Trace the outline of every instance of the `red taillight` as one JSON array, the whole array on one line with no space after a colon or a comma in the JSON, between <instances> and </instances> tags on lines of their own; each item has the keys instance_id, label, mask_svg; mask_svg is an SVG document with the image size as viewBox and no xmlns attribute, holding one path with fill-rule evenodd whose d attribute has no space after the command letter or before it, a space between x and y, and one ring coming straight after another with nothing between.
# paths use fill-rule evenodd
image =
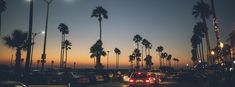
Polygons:
<instances>
[{"instance_id":1,"label":"red taillight","mask_svg":"<svg viewBox=\"0 0 235 87\"><path fill-rule=\"evenodd\" d=\"M129 81L131 83L135 82L134 81L134 78L130 78Z\"/></svg>"},{"instance_id":2,"label":"red taillight","mask_svg":"<svg viewBox=\"0 0 235 87\"><path fill-rule=\"evenodd\" d=\"M141 75L141 72L138 72L138 75Z\"/></svg>"},{"instance_id":3,"label":"red taillight","mask_svg":"<svg viewBox=\"0 0 235 87\"><path fill-rule=\"evenodd\" d=\"M157 78L153 78L154 82L156 79Z\"/></svg>"},{"instance_id":4,"label":"red taillight","mask_svg":"<svg viewBox=\"0 0 235 87\"><path fill-rule=\"evenodd\" d=\"M149 83L150 82L148 78L147 80L146 78L145 83Z\"/></svg>"}]
</instances>

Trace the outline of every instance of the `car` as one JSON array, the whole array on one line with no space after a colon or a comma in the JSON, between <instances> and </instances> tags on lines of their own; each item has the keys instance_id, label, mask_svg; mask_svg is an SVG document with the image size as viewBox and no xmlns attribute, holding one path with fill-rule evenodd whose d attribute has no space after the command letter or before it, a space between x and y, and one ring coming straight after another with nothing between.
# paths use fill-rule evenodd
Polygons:
<instances>
[{"instance_id":1,"label":"car","mask_svg":"<svg viewBox=\"0 0 235 87\"><path fill-rule=\"evenodd\" d=\"M122 77L122 79L124 83L128 83L130 78L131 73L125 73Z\"/></svg>"},{"instance_id":2,"label":"car","mask_svg":"<svg viewBox=\"0 0 235 87\"><path fill-rule=\"evenodd\" d=\"M153 73L147 72L143 72L137 71L139 72L133 72L130 77L129 82L129 87L133 87L140 86L140 87L147 86L157 86L158 84L158 83L155 76L153 76Z\"/></svg>"},{"instance_id":3,"label":"car","mask_svg":"<svg viewBox=\"0 0 235 87\"><path fill-rule=\"evenodd\" d=\"M12 81L0 81L0 87L28 87L26 85L20 82Z\"/></svg>"}]
</instances>

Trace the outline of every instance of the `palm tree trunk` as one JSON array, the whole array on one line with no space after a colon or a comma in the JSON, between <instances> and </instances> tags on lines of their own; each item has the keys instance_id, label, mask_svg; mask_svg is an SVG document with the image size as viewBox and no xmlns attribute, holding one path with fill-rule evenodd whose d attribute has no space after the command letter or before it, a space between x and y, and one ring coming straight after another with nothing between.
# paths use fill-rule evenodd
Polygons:
<instances>
[{"instance_id":1,"label":"palm tree trunk","mask_svg":"<svg viewBox=\"0 0 235 87\"><path fill-rule=\"evenodd\" d=\"M201 48L200 44L198 44L198 48L197 46L199 52L199 56L200 60L202 60L203 62L202 55Z\"/></svg>"},{"instance_id":2,"label":"palm tree trunk","mask_svg":"<svg viewBox=\"0 0 235 87\"><path fill-rule=\"evenodd\" d=\"M101 24L101 20L99 20L100 30L100 41L102 37L102 29Z\"/></svg>"},{"instance_id":3,"label":"palm tree trunk","mask_svg":"<svg viewBox=\"0 0 235 87\"><path fill-rule=\"evenodd\" d=\"M68 50L66 48L66 52L65 57L66 55L65 64L65 69L67 66L67 52Z\"/></svg>"},{"instance_id":4,"label":"palm tree trunk","mask_svg":"<svg viewBox=\"0 0 235 87\"><path fill-rule=\"evenodd\" d=\"M145 46L145 57L147 57L147 50ZM144 60L142 57L142 65ZM147 66L146 63L145 66ZM142 67L143 69L143 64ZM142 55L143 55L143 54L142 53Z\"/></svg>"},{"instance_id":5,"label":"palm tree trunk","mask_svg":"<svg viewBox=\"0 0 235 87\"><path fill-rule=\"evenodd\" d=\"M169 60L169 65L171 68L171 60Z\"/></svg>"},{"instance_id":6,"label":"palm tree trunk","mask_svg":"<svg viewBox=\"0 0 235 87\"><path fill-rule=\"evenodd\" d=\"M162 65L161 52L159 52L159 58L160 66L159 67L163 66Z\"/></svg>"},{"instance_id":7,"label":"palm tree trunk","mask_svg":"<svg viewBox=\"0 0 235 87\"><path fill-rule=\"evenodd\" d=\"M203 62L205 62L204 56L204 52L203 43L201 39L201 53Z\"/></svg>"},{"instance_id":8,"label":"palm tree trunk","mask_svg":"<svg viewBox=\"0 0 235 87\"><path fill-rule=\"evenodd\" d=\"M63 53L62 55L63 50L62 52L63 46L63 35L62 33L61 42L61 47L60 60L60 68L63 68Z\"/></svg>"},{"instance_id":9,"label":"palm tree trunk","mask_svg":"<svg viewBox=\"0 0 235 87\"><path fill-rule=\"evenodd\" d=\"M116 54L116 69L118 69L118 64L117 66L118 62L117 53Z\"/></svg>"},{"instance_id":10,"label":"palm tree trunk","mask_svg":"<svg viewBox=\"0 0 235 87\"><path fill-rule=\"evenodd\" d=\"M119 69L119 55L117 55L118 57L118 67L117 65L118 68L116 69Z\"/></svg>"},{"instance_id":11,"label":"palm tree trunk","mask_svg":"<svg viewBox=\"0 0 235 87\"><path fill-rule=\"evenodd\" d=\"M2 33L1 28L1 12L0 15L0 37L1 35L1 31Z\"/></svg>"},{"instance_id":12,"label":"palm tree trunk","mask_svg":"<svg viewBox=\"0 0 235 87\"><path fill-rule=\"evenodd\" d=\"M16 53L15 66L15 70L17 73L20 72L21 68L21 48L16 48Z\"/></svg>"}]
</instances>

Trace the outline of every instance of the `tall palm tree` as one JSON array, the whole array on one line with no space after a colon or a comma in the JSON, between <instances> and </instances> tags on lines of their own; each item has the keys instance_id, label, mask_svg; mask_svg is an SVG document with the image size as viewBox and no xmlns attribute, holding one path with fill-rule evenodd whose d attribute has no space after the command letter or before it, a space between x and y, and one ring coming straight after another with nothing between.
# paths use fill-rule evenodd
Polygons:
<instances>
[{"instance_id":1,"label":"tall palm tree","mask_svg":"<svg viewBox=\"0 0 235 87\"><path fill-rule=\"evenodd\" d=\"M172 55L170 54L169 53L166 59L167 60L169 65L167 66L171 67L171 61Z\"/></svg>"},{"instance_id":2,"label":"tall palm tree","mask_svg":"<svg viewBox=\"0 0 235 87\"><path fill-rule=\"evenodd\" d=\"M134 53L130 55L129 56L130 68L131 69L133 69L133 62L135 59L135 54Z\"/></svg>"},{"instance_id":3,"label":"tall palm tree","mask_svg":"<svg viewBox=\"0 0 235 87\"><path fill-rule=\"evenodd\" d=\"M204 61L204 55L203 46L202 37L203 39L206 31L207 31L206 26L207 25L205 25L201 22L196 22L198 23L194 26L193 30L193 34L196 35L196 36L198 40L198 42L195 42L198 44L200 53L202 55L200 55L202 59L203 63ZM201 49L200 51L200 47L201 45Z\"/></svg>"},{"instance_id":4,"label":"tall palm tree","mask_svg":"<svg viewBox=\"0 0 235 87\"><path fill-rule=\"evenodd\" d=\"M69 33L69 29L67 25L63 23L60 23L58 27L58 30L62 33L61 44L61 48L60 61L60 68L63 68L64 64L63 66L64 60L64 50L65 48L63 42L64 44L65 39L65 35Z\"/></svg>"},{"instance_id":5,"label":"tall palm tree","mask_svg":"<svg viewBox=\"0 0 235 87\"><path fill-rule=\"evenodd\" d=\"M119 56L121 53L121 51L117 48L115 48L114 51L116 54L116 69L119 69Z\"/></svg>"},{"instance_id":6,"label":"tall palm tree","mask_svg":"<svg viewBox=\"0 0 235 87\"><path fill-rule=\"evenodd\" d=\"M96 9L93 10L92 13L91 17L95 17L98 18L99 23L100 27L100 41L101 39L102 35L101 37L102 33L101 22L103 18L106 19L108 19L107 10L106 10L102 7L101 6L97 6Z\"/></svg>"},{"instance_id":7,"label":"tall palm tree","mask_svg":"<svg viewBox=\"0 0 235 87\"><path fill-rule=\"evenodd\" d=\"M72 43L68 40L65 40L63 44L64 44L65 50L65 69L67 65L67 58L68 50L71 50Z\"/></svg>"},{"instance_id":8,"label":"tall palm tree","mask_svg":"<svg viewBox=\"0 0 235 87\"><path fill-rule=\"evenodd\" d=\"M139 57L141 56L139 48L139 43L142 39L142 37L140 35L136 34L133 39L134 42L136 43L137 47L134 52L135 52L136 56L135 54L136 60L136 69L138 70L140 68L139 65L140 58Z\"/></svg>"},{"instance_id":9,"label":"tall palm tree","mask_svg":"<svg viewBox=\"0 0 235 87\"><path fill-rule=\"evenodd\" d=\"M6 2L4 0L0 0L0 36L1 34L1 15L6 9Z\"/></svg>"},{"instance_id":10,"label":"tall palm tree","mask_svg":"<svg viewBox=\"0 0 235 87\"><path fill-rule=\"evenodd\" d=\"M199 1L201 2L197 2L197 4L193 6L192 16L193 14L195 18L199 18L200 17L202 19L203 23L205 26L204 26L206 30L204 31L206 39L207 47L207 58L208 58L210 51L211 47L210 49L210 44L208 32L208 27L207 26L206 19L209 19L212 14L212 12L209 5L203 2L203 0Z\"/></svg>"},{"instance_id":11,"label":"tall palm tree","mask_svg":"<svg viewBox=\"0 0 235 87\"><path fill-rule=\"evenodd\" d=\"M159 57L160 66L161 68L162 64L161 54L164 49L162 46L158 46L156 50L157 53L158 51Z\"/></svg>"},{"instance_id":12,"label":"tall palm tree","mask_svg":"<svg viewBox=\"0 0 235 87\"><path fill-rule=\"evenodd\" d=\"M12 36L7 36L3 37L4 42L5 40L5 45L8 46L8 47L13 49L16 48L16 55L15 64L15 68L16 72L19 72L21 67L21 50L22 50L26 51L27 45L26 47L27 43L26 45L27 37L27 33L20 30L14 30L11 35Z\"/></svg>"},{"instance_id":13,"label":"tall palm tree","mask_svg":"<svg viewBox=\"0 0 235 87\"><path fill-rule=\"evenodd\" d=\"M165 66L166 65L164 61L167 57L169 55L165 52L163 53L161 53L161 57L163 61L163 65Z\"/></svg>"},{"instance_id":14,"label":"tall palm tree","mask_svg":"<svg viewBox=\"0 0 235 87\"><path fill-rule=\"evenodd\" d=\"M143 39L142 42L142 44L145 48L145 55L147 58L147 53L148 43L149 43L147 39ZM143 60L144 62L143 56L141 60L142 60L142 69L143 67ZM144 55L143 53L142 56Z\"/></svg>"},{"instance_id":15,"label":"tall palm tree","mask_svg":"<svg viewBox=\"0 0 235 87\"><path fill-rule=\"evenodd\" d=\"M198 35L194 34L193 35L191 38L192 48L195 49L197 50L195 51L199 54L196 55L198 55L197 58L197 59L201 59L201 55L202 57L201 53L202 54L199 46L200 46L202 40L201 39ZM198 51L199 51L200 52L198 52Z\"/></svg>"},{"instance_id":16,"label":"tall palm tree","mask_svg":"<svg viewBox=\"0 0 235 87\"><path fill-rule=\"evenodd\" d=\"M96 63L95 68L98 69L103 69L104 66L102 65L100 61L101 61L101 56L106 56L106 51L105 53L104 48L102 48L103 43L102 42L101 40L98 40L90 49L91 56L89 57L93 58L96 57Z\"/></svg>"}]
</instances>

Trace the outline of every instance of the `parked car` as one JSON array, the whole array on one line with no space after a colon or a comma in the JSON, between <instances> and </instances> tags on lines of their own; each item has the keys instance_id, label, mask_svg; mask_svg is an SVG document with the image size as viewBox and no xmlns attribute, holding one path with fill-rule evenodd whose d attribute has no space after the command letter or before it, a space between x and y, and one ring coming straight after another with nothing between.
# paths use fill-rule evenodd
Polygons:
<instances>
[{"instance_id":1,"label":"parked car","mask_svg":"<svg viewBox=\"0 0 235 87\"><path fill-rule=\"evenodd\" d=\"M26 85L20 82L12 81L1 81L0 83L0 87L28 87Z\"/></svg>"}]
</instances>

